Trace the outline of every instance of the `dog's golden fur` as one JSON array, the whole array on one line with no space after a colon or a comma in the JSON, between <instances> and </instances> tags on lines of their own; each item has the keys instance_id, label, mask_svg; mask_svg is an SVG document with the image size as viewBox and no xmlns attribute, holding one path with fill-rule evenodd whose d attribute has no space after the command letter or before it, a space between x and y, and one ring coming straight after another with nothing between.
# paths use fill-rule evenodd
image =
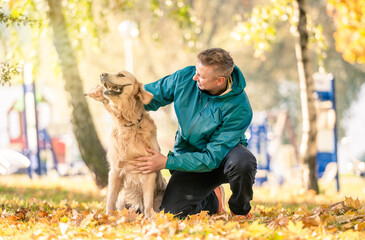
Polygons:
<instances>
[{"instance_id":1,"label":"dog's golden fur","mask_svg":"<svg viewBox=\"0 0 365 240\"><path fill-rule=\"evenodd\" d=\"M102 85L98 85L93 92L88 95L98 101L103 102L106 109L111 115L113 119L113 126L110 145L107 154L110 169L109 174L107 203L106 208L106 213L109 214L116 209L130 208L143 213L146 217L150 217L154 214L153 210L158 211L166 185L165 181L159 171L151 174L143 174L134 172L131 164L132 160L138 157L150 155L145 148L149 148L160 151L156 136L156 126L148 113L144 108L144 104L148 104L153 98L152 94L144 90L143 85L130 73L126 71L122 71L114 74L108 73L103 73L100 77Z\"/></svg>"}]
</instances>

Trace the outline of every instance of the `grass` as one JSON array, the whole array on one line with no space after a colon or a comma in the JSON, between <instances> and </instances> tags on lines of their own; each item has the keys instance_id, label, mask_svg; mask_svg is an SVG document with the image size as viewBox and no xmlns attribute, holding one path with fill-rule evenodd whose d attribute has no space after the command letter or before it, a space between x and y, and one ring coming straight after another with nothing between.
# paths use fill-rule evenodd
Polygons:
<instances>
[{"instance_id":1,"label":"grass","mask_svg":"<svg viewBox=\"0 0 365 240\"><path fill-rule=\"evenodd\" d=\"M90 176L60 177L39 177L31 179L26 175L11 175L7 176L0 176L0 189L1 197L8 200L13 199L28 201L33 198L36 198L40 200L51 201L58 204L62 201L69 200L73 200L79 202L90 202L97 201L104 202L105 195L106 190L98 189L93 180Z\"/></svg>"},{"instance_id":2,"label":"grass","mask_svg":"<svg viewBox=\"0 0 365 240\"><path fill-rule=\"evenodd\" d=\"M104 201L106 196L106 189L98 189L91 176L55 177L51 177L47 176L30 179L27 175L10 175L8 176L0 176L0 193L2 198L11 199L27 200L34 198L58 203L67 199L82 202ZM342 200L347 197L357 198L365 202L365 179L349 175L340 176L340 192L336 192L336 186L334 182L327 186L320 186L321 194L316 195L312 192L305 191L305 188L286 184L279 186L272 186L268 185L258 186L254 186L254 198L251 205L277 206L278 204L288 208L296 208L305 205L310 208L320 204L331 204ZM226 195L227 200L231 194L228 184L224 184ZM163 177L168 178L170 174L166 173Z\"/></svg>"},{"instance_id":3,"label":"grass","mask_svg":"<svg viewBox=\"0 0 365 240\"><path fill-rule=\"evenodd\" d=\"M30 179L27 175L10 175L8 176L0 176L0 193L2 198L9 199L17 198L21 200L27 200L34 198L50 201L58 203L66 199L82 202L104 201L106 196L106 189L98 189L91 176L57 177L51 177L47 176ZM321 194L316 195L312 192L305 191L305 188L286 184L279 186L272 186L268 185L258 186L254 186L254 198L252 202L253 205L275 206L279 204L286 207L294 208L305 205L312 206L325 203L329 204L341 201L346 197L358 198L363 202L365 199L365 179L349 175L340 176L340 192L336 191L335 183L325 186L320 186ZM224 184L227 200L231 194L228 184ZM165 178L168 178L168 174L164 174Z\"/></svg>"}]
</instances>

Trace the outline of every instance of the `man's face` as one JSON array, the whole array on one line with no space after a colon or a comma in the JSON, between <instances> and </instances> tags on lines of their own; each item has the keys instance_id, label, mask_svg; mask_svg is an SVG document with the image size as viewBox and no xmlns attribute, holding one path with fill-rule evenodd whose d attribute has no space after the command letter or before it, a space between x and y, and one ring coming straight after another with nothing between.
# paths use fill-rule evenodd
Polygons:
<instances>
[{"instance_id":1,"label":"man's face","mask_svg":"<svg viewBox=\"0 0 365 240\"><path fill-rule=\"evenodd\" d=\"M198 62L196 66L196 72L194 76L193 75L193 80L197 82L200 90L206 91L209 93L214 94L220 86L218 84L218 77L215 75L214 70L214 66L208 66L201 64L203 63Z\"/></svg>"}]
</instances>

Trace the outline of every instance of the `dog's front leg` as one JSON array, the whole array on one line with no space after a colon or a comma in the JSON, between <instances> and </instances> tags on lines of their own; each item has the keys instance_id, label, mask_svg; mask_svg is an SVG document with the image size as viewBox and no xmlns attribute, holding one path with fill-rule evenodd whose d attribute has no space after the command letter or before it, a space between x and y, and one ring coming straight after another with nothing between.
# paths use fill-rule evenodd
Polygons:
<instances>
[{"instance_id":1,"label":"dog's front leg","mask_svg":"<svg viewBox=\"0 0 365 240\"><path fill-rule=\"evenodd\" d=\"M103 96L103 91L104 87L102 85L98 85L91 89L86 93L84 95L94 99L94 100L99 101L105 103L109 102L109 100L105 98L104 94Z\"/></svg>"},{"instance_id":2,"label":"dog's front leg","mask_svg":"<svg viewBox=\"0 0 365 240\"><path fill-rule=\"evenodd\" d=\"M123 210L126 206L125 197L125 193L123 190L119 193L118 198L118 199L116 203L116 209L119 210Z\"/></svg>"},{"instance_id":3,"label":"dog's front leg","mask_svg":"<svg viewBox=\"0 0 365 240\"><path fill-rule=\"evenodd\" d=\"M166 187L166 182L161 173L162 172L156 172L156 183L154 195L154 199L153 208L155 212L158 212L160 208L164 194Z\"/></svg>"},{"instance_id":4,"label":"dog's front leg","mask_svg":"<svg viewBox=\"0 0 365 240\"><path fill-rule=\"evenodd\" d=\"M119 172L113 169L112 168L109 172L108 179L108 193L106 209L106 214L109 214L116 209L116 202L118 198L118 196L123 184L123 179L119 176Z\"/></svg>"},{"instance_id":5,"label":"dog's front leg","mask_svg":"<svg viewBox=\"0 0 365 240\"><path fill-rule=\"evenodd\" d=\"M144 183L142 187L143 191L143 195L144 213L145 217L149 218L153 216L155 213L153 209L154 196L155 184L155 180L157 175L156 173L152 173L147 176L147 180L145 184Z\"/></svg>"}]
</instances>

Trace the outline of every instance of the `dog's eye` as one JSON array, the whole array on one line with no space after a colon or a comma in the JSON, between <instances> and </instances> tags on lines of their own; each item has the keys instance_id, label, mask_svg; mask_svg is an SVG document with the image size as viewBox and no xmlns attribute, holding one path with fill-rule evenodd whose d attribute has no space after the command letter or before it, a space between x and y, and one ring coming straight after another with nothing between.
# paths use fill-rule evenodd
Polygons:
<instances>
[{"instance_id":1,"label":"dog's eye","mask_svg":"<svg viewBox=\"0 0 365 240\"><path fill-rule=\"evenodd\" d=\"M126 76L121 73L120 74L119 72L118 77L124 77Z\"/></svg>"}]
</instances>

